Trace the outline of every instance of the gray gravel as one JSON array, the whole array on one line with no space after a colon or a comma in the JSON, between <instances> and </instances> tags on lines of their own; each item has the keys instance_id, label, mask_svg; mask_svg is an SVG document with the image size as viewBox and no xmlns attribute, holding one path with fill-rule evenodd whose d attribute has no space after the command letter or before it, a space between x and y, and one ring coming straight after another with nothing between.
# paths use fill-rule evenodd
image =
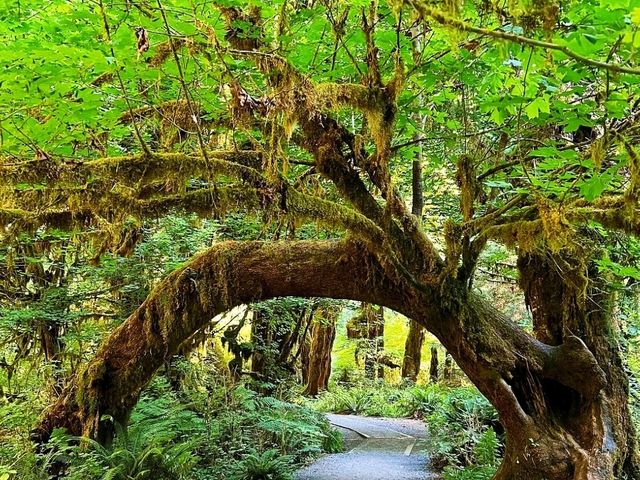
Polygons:
<instances>
[{"instance_id":1,"label":"gray gravel","mask_svg":"<svg viewBox=\"0 0 640 480\"><path fill-rule=\"evenodd\" d=\"M352 415L327 414L327 418L331 424L338 426L346 426L369 435L370 437L377 438L375 432L381 429L402 434L403 435L395 435L391 434L391 436L397 436L408 435L417 438L426 438L426 425L423 421L411 419L394 418L367 417Z\"/></svg>"},{"instance_id":2,"label":"gray gravel","mask_svg":"<svg viewBox=\"0 0 640 480\"><path fill-rule=\"evenodd\" d=\"M326 455L297 473L296 480L418 480L437 479L438 475L428 470L428 459L424 452L423 440L426 434L424 422L414 420L361 417L346 415L327 415L329 420L345 437L346 453Z\"/></svg>"}]
</instances>

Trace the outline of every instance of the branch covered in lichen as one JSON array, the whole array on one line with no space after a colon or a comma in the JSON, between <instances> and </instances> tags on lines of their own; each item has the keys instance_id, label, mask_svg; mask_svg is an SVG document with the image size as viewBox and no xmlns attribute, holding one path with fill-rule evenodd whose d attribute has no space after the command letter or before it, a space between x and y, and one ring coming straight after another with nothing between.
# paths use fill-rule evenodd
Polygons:
<instances>
[{"instance_id":1,"label":"branch covered in lichen","mask_svg":"<svg viewBox=\"0 0 640 480\"><path fill-rule=\"evenodd\" d=\"M439 10L432 7L428 3L423 0L403 0L410 5L421 15L432 19L444 26L453 28L462 31L476 33L481 35L525 45L561 52L568 57L587 65L617 73L624 73L640 75L640 68L629 67L622 65L595 60L580 54L572 50L567 46L551 42L538 40L520 35L499 30L493 30L476 26L461 20L452 17Z\"/></svg>"},{"instance_id":2,"label":"branch covered in lichen","mask_svg":"<svg viewBox=\"0 0 640 480\"><path fill-rule=\"evenodd\" d=\"M52 159L27 161L15 163L0 163L0 173L5 181L5 188L12 184L33 184L50 187L58 185L63 187L78 184L85 184L101 180L105 180L126 185L135 185L161 180L175 179L177 175L184 179L196 176L208 177L213 174L222 174L235 175L244 173L249 174L261 165L261 153L253 151L208 151L209 162L199 154L167 153L137 154L124 156L100 158L95 160L58 162Z\"/></svg>"}]
</instances>

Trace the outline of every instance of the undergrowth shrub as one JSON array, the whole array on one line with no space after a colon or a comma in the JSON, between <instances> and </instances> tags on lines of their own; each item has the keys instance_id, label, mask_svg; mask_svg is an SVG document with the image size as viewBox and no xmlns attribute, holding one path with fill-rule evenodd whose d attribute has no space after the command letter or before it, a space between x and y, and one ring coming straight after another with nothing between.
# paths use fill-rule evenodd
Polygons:
<instances>
[{"instance_id":1,"label":"undergrowth shrub","mask_svg":"<svg viewBox=\"0 0 640 480\"><path fill-rule=\"evenodd\" d=\"M58 431L53 439L55 455L46 459L45 463L63 462L68 465L66 479L73 480L97 479L104 480L126 480L187 479L192 470L200 460L197 450L204 443L206 430L203 419L194 412L181 405L169 396L165 396L158 398L142 397L132 416L131 424L126 430L116 423L114 443L109 447L105 447L90 439L69 437Z\"/></svg>"},{"instance_id":2,"label":"undergrowth shrub","mask_svg":"<svg viewBox=\"0 0 640 480\"><path fill-rule=\"evenodd\" d=\"M444 468L444 480L489 480L496 471L503 448L502 442L497 432L502 433L502 428L498 421L497 413L487 400L473 387L463 387L443 391L438 399L430 399L425 418L428 430L428 443L433 466L439 468Z\"/></svg>"},{"instance_id":3,"label":"undergrowth shrub","mask_svg":"<svg viewBox=\"0 0 640 480\"><path fill-rule=\"evenodd\" d=\"M319 411L367 416L400 417L410 417L416 412L410 390L388 385L382 382L371 382L356 386L336 386L327 392L323 392L317 399L311 400L309 404Z\"/></svg>"},{"instance_id":4,"label":"undergrowth shrub","mask_svg":"<svg viewBox=\"0 0 640 480\"><path fill-rule=\"evenodd\" d=\"M232 469L231 480L290 480L292 476L293 465L291 456L283 455L276 449L272 449L259 453L251 453L244 455L240 461L236 462Z\"/></svg>"},{"instance_id":5,"label":"undergrowth shrub","mask_svg":"<svg viewBox=\"0 0 640 480\"><path fill-rule=\"evenodd\" d=\"M277 398L261 396L243 384L226 385L205 374L192 384L186 382L178 390L164 376L158 376L145 391L133 412L128 429L115 425L116 434L112 446L104 447L89 439L68 436L61 430L55 430L49 449L38 456L32 451L18 464L10 459L10 453L16 451L28 440L28 430L22 427L24 439L12 451L2 445L0 451L5 453L0 464L1 480L32 480L48 478L47 471L58 469L71 480L287 480L302 463L323 452L342 451L342 436L331 428L325 417L320 412ZM13 418L0 420L5 429L17 421L23 427L23 419ZM32 412L26 411L22 414L31 418Z\"/></svg>"}]
</instances>

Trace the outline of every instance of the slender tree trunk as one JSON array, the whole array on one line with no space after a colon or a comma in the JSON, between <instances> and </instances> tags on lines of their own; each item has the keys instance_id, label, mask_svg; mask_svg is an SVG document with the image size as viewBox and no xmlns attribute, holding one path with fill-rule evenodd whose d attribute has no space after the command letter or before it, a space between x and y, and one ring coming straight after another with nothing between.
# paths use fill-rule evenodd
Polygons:
<instances>
[{"instance_id":1,"label":"slender tree trunk","mask_svg":"<svg viewBox=\"0 0 640 480\"><path fill-rule=\"evenodd\" d=\"M375 340L374 339L376 356L375 356L377 367L377 378L384 379L384 370L385 366L381 361L381 357L383 356L385 347L384 338L385 319L384 314L384 307L381 305L376 313L376 322L377 330Z\"/></svg>"},{"instance_id":2,"label":"slender tree trunk","mask_svg":"<svg viewBox=\"0 0 640 480\"><path fill-rule=\"evenodd\" d=\"M41 321L38 328L41 350L46 360L55 364L58 366L61 361L61 357L63 350L64 343L61 337L61 326L57 323L49 321Z\"/></svg>"},{"instance_id":3,"label":"slender tree trunk","mask_svg":"<svg viewBox=\"0 0 640 480\"><path fill-rule=\"evenodd\" d=\"M445 357L443 372L443 379L446 380L450 380L452 376L453 360L451 356L448 352L446 352Z\"/></svg>"},{"instance_id":4,"label":"slender tree trunk","mask_svg":"<svg viewBox=\"0 0 640 480\"><path fill-rule=\"evenodd\" d=\"M421 358L421 354L425 333L423 326L413 320L410 320L409 331L406 340L401 374L403 378L407 378L415 382L420 371ZM424 205L422 171L422 163L423 157L422 144L418 143L416 155L412 163L412 214L421 222ZM419 57L421 47L418 32L414 32L415 38L413 42L414 56ZM425 119L418 113L414 115L415 119L418 123L423 124ZM414 140L419 140L419 133L414 134ZM422 96L418 96L418 102L422 104Z\"/></svg>"},{"instance_id":5,"label":"slender tree trunk","mask_svg":"<svg viewBox=\"0 0 640 480\"><path fill-rule=\"evenodd\" d=\"M366 321L363 340L365 343L364 354L365 376L370 379L382 378L384 375L384 367L379 364L378 359L384 348L384 311L382 306L377 309L373 305L367 304L362 304L363 319Z\"/></svg>"},{"instance_id":6,"label":"slender tree trunk","mask_svg":"<svg viewBox=\"0 0 640 480\"><path fill-rule=\"evenodd\" d=\"M431 383L438 383L438 373L439 365L438 354L438 350L436 346L432 344L430 351L430 364L429 377Z\"/></svg>"},{"instance_id":7,"label":"slender tree trunk","mask_svg":"<svg viewBox=\"0 0 640 480\"><path fill-rule=\"evenodd\" d=\"M421 361L421 353L425 335L425 330L420 324L412 320L409 322L409 331L406 340L401 374L403 378L411 379L414 383L416 381L420 371Z\"/></svg>"},{"instance_id":8,"label":"slender tree trunk","mask_svg":"<svg viewBox=\"0 0 640 480\"><path fill-rule=\"evenodd\" d=\"M422 153L420 149L417 155L417 158L412 161L412 214L421 220L424 205L422 182ZM417 135L413 138L417 140Z\"/></svg>"}]
</instances>

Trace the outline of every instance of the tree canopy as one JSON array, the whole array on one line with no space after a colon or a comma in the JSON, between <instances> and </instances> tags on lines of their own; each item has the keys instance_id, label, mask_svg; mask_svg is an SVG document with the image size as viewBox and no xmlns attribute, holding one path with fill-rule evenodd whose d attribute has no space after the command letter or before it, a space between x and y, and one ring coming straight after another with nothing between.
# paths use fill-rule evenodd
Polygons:
<instances>
[{"instance_id":1,"label":"tree canopy","mask_svg":"<svg viewBox=\"0 0 640 480\"><path fill-rule=\"evenodd\" d=\"M128 253L142 224L178 211L221 220L230 212L247 212L282 233L278 242L217 244L165 278L131 317L116 330L45 415L39 432L44 439L56 425L99 437L102 413L125 420L141 391L165 358L216 315L240 304L287 295L348 298L387 306L405 314L438 336L468 376L497 408L508 434L507 458L496 478L605 479L621 472L636 473L634 437L628 418L626 378L609 321L613 276L639 279L640 272L627 254L640 227L640 154L638 149L640 104L640 5L636 0L538 1L275 1L48 1L6 1L0 17L0 135L0 222L3 243L11 245L27 234L70 230L75 241L92 247L97 258L106 251ZM521 285L534 319L533 333L515 324L472 288L477 262L489 241L501 244L517 252ZM298 230L311 223L323 226L323 238L299 240ZM532 457L522 456L529 440L536 443ZM614 448L602 448L603 438L613 438Z\"/></svg>"}]
</instances>

